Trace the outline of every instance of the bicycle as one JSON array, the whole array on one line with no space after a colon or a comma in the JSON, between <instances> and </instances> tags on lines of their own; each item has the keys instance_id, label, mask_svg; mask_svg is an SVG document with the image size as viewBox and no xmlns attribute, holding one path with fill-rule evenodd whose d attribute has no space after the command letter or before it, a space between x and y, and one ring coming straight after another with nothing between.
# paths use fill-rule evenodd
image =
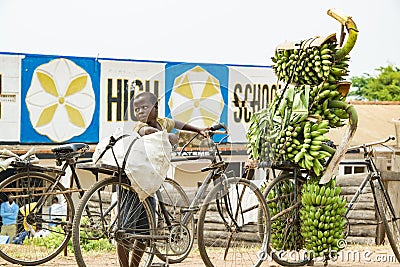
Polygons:
<instances>
[{"instance_id":1,"label":"bicycle","mask_svg":"<svg viewBox=\"0 0 400 267\"><path fill-rule=\"evenodd\" d=\"M352 163L354 164L358 164L366 166L368 171L366 177L364 178L356 192L348 204L348 207L345 214L346 219L353 208L365 186L369 183L374 197L375 209L379 217L378 220L378 225L383 224L387 238L394 253L398 261L400 262L400 228L399 219L395 210L391 199L388 192L383 183L380 171L378 169L374 161L374 146L380 145L390 148L384 144L391 140L395 140L395 136L389 136L387 139L375 142L364 144L358 146L350 147L347 151L361 150L364 155L364 161ZM349 223L347 227L350 227ZM383 240L379 241L383 243Z\"/></svg>"},{"instance_id":2,"label":"bicycle","mask_svg":"<svg viewBox=\"0 0 400 267\"><path fill-rule=\"evenodd\" d=\"M312 259L303 248L303 243L294 243L290 236L300 236L299 228L300 224L301 194L302 185L308 180L308 175L298 168L294 168L285 171L271 181L264 192L268 206L277 209L277 214L271 217L271 229L274 222L284 221L286 223L283 229L283 245L280 244L279 249L275 249L274 243L269 245L268 252L276 262L284 266L302 266L308 264ZM382 145L395 138L391 136L389 138L380 141L349 147L346 151L362 150L364 154L364 161L358 162L351 162L351 164L363 165L367 167L367 173L353 197L347 205L344 217L348 220L349 215L354 208L354 205L367 184L370 185L374 197L375 209L379 217L377 223L383 224L388 240L396 257L400 262L400 255L399 251L400 241L400 226L391 200L387 190L384 186L381 175L374 162L374 146ZM344 237L350 232L350 226L347 220L347 231Z\"/></svg>"},{"instance_id":3,"label":"bicycle","mask_svg":"<svg viewBox=\"0 0 400 267\"><path fill-rule=\"evenodd\" d=\"M13 155L8 159L12 161L10 165L15 171L15 173L0 183L0 199L5 200L9 194L13 195L19 207L19 213L17 219L17 232L21 233L21 240L18 241L19 244L13 244L11 239L9 244L4 244L0 245L0 256L11 263L29 266L35 266L49 261L55 257L66 247L71 236L72 222L75 210L73 200L71 194L77 192L82 196L84 191L80 183L76 172L75 165L78 159L88 151L89 145L82 143L72 143L55 147L51 150L55 156L56 165L62 167L48 167L35 164L34 148L30 149L24 156ZM57 196L65 212L63 216L51 217L49 210L52 199ZM62 180L65 176L68 168L71 170L71 186L68 188L62 184ZM41 230L51 236L51 242L46 241L46 238L34 238L35 234ZM72 188L72 181L76 183L76 187Z\"/></svg>"},{"instance_id":4,"label":"bicycle","mask_svg":"<svg viewBox=\"0 0 400 267\"><path fill-rule=\"evenodd\" d=\"M198 136L196 135L181 149L180 156L172 159L172 162L207 159L211 163L201 171L209 172L190 203L181 187L167 178L165 183L155 195L156 203L152 202L152 198L147 198L131 212L137 218L142 218L138 211L145 213L147 220L142 224L123 228L121 222L121 208L129 194L126 189L134 191L124 173L118 168L107 166L81 166L94 172L109 173L109 177L93 185L85 194L81 201L74 218L73 233L73 243L76 259L79 266L88 266L84 258L92 256L82 252L82 244L87 236L94 238L105 237L129 250L137 250L138 241L142 243L140 266L163 265L183 261L190 252L194 242L195 232L195 215L199 211L197 222L197 241L200 254L206 266L220 266L224 264L240 263L245 266L258 266L262 263L269 237L269 228L266 224L261 233L258 232L257 219L257 212L260 208L265 223L269 223L269 215L265 200L259 189L251 182L242 178L228 177L226 170L228 163L224 161L217 146L229 135L224 125L219 124L211 128L207 140L209 147L209 152L194 156L186 155L185 148ZM222 226L219 232L210 237L206 232L215 225ZM213 136L218 133L227 135L218 143L213 141ZM98 214L98 220L92 220L86 215L89 210L91 215ZM168 186L173 188L179 194L171 194ZM212 182L214 186L208 193L208 188ZM112 261L117 262L117 252ZM225 131L217 131L223 127ZM114 196L112 202L110 196ZM161 260L156 260L155 256Z\"/></svg>"}]
</instances>

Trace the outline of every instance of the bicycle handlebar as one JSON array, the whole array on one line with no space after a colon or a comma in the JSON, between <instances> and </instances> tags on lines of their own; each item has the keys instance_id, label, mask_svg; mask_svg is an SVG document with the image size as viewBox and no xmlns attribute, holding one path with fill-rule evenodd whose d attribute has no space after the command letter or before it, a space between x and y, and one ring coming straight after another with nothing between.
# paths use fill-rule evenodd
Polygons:
<instances>
[{"instance_id":1,"label":"bicycle handlebar","mask_svg":"<svg viewBox=\"0 0 400 267\"><path fill-rule=\"evenodd\" d=\"M228 135L228 131L226 127L223 123L221 123L211 126L207 132L208 132L208 136L207 138L212 140L212 136L215 134L224 134ZM180 153L181 156L185 150L185 148L201 133L198 133L190 139L186 144L184 144L179 153ZM224 129L226 131L217 131L220 129Z\"/></svg>"},{"instance_id":2,"label":"bicycle handlebar","mask_svg":"<svg viewBox=\"0 0 400 267\"><path fill-rule=\"evenodd\" d=\"M371 147L377 145L386 143L392 140L395 140L395 137L391 135L392 136L390 136L386 139L379 141L363 144L357 146L349 147L348 150L353 150L361 148Z\"/></svg>"},{"instance_id":3,"label":"bicycle handlebar","mask_svg":"<svg viewBox=\"0 0 400 267\"><path fill-rule=\"evenodd\" d=\"M223 124L221 123L210 127L210 131L215 131L223 128L224 129L226 130L226 126Z\"/></svg>"}]
</instances>

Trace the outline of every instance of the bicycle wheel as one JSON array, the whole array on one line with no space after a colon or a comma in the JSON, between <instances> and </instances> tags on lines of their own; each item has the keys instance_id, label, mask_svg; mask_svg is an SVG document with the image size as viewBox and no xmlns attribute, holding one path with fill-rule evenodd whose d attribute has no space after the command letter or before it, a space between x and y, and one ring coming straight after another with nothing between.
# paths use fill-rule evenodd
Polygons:
<instances>
[{"instance_id":1,"label":"bicycle wheel","mask_svg":"<svg viewBox=\"0 0 400 267\"><path fill-rule=\"evenodd\" d=\"M34 172L18 173L8 178L0 183L0 199L5 202L9 194L13 195L19 207L19 212L17 218L16 225L18 236L9 244L4 244L0 245L0 256L11 263L31 266L35 266L49 261L58 255L64 248L67 244L71 236L71 230L74 213L74 208L70 193L67 193L65 187L50 176L42 173ZM49 210L51 205L52 199L57 196L64 214L52 219Z\"/></svg>"},{"instance_id":2,"label":"bicycle wheel","mask_svg":"<svg viewBox=\"0 0 400 267\"><path fill-rule=\"evenodd\" d=\"M284 266L303 266L312 260L307 257L307 253L303 248L303 240L300 231L300 224L301 192L303 181L298 178L295 182L293 173L287 173L279 176L271 181L263 193L269 209L271 218L271 233L270 242L268 248L268 255L270 255L274 261ZM264 231L261 227L259 231ZM262 226L262 225L259 221L259 225Z\"/></svg>"},{"instance_id":3,"label":"bicycle wheel","mask_svg":"<svg viewBox=\"0 0 400 267\"><path fill-rule=\"evenodd\" d=\"M140 202L137 195L129 185L129 181L123 179L120 185L118 177L110 177L93 184L91 187L84 195L80 202L74 219L72 236L74 252L77 263L79 267L92 266L99 266L100 263L92 260L98 255L103 254L105 250L113 252L106 263L113 266L118 265L120 261L133 261L134 259L140 261L137 266L150 266L155 253L152 239L149 237L154 236L154 220L152 203L151 198L147 198L144 202ZM118 215L118 207L120 207L120 211Z\"/></svg>"},{"instance_id":4,"label":"bicycle wheel","mask_svg":"<svg viewBox=\"0 0 400 267\"><path fill-rule=\"evenodd\" d=\"M269 212L264 198L257 186L247 180L239 178L229 178L216 185L208 194L202 207L199 213L197 235L200 254L206 266L260 266L262 262L266 259L266 252L269 236ZM264 217L262 221L266 224L263 228L263 234L259 235L258 230L257 219L258 209L261 209Z\"/></svg>"},{"instance_id":5,"label":"bicycle wheel","mask_svg":"<svg viewBox=\"0 0 400 267\"><path fill-rule=\"evenodd\" d=\"M189 199L185 192L180 185L167 177L156 195L157 199L157 206L155 219L156 221L156 234L162 236L169 236L168 240L159 240L155 242L156 254L158 258L165 262L172 263L177 263L183 261L188 255L193 245L195 225L193 218L190 216L186 224L181 224L185 214L183 210L189 208Z\"/></svg>"},{"instance_id":6,"label":"bicycle wheel","mask_svg":"<svg viewBox=\"0 0 400 267\"><path fill-rule=\"evenodd\" d=\"M400 223L398 217L396 217L395 211L392 204L390 199L385 196L384 192L388 192L382 189L381 185L380 180L374 180L374 188L380 220L382 220L385 230L387 238L398 261L400 262Z\"/></svg>"}]
</instances>

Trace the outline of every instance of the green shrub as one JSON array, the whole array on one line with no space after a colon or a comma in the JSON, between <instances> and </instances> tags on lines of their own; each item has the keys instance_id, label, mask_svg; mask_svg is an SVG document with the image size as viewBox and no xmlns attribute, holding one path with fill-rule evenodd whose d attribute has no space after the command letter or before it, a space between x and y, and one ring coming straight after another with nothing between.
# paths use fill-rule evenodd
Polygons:
<instances>
[{"instance_id":1,"label":"green shrub","mask_svg":"<svg viewBox=\"0 0 400 267\"><path fill-rule=\"evenodd\" d=\"M48 249L56 249L60 245L64 238L64 232L60 226L51 229L51 233L43 237L40 237L25 239L25 243L44 247ZM81 233L81 249L83 252L88 251L92 252L109 251L113 250L115 246L111 242L108 238L101 238L94 240L88 239L86 234L83 230ZM72 239L69 239L67 249L69 253L73 253Z\"/></svg>"}]
</instances>

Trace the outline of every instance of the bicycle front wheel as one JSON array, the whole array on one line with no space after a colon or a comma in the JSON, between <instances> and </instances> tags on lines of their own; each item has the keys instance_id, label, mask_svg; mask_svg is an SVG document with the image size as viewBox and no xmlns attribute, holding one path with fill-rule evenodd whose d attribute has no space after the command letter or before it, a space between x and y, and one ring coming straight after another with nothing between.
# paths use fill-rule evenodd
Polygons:
<instances>
[{"instance_id":1,"label":"bicycle front wheel","mask_svg":"<svg viewBox=\"0 0 400 267\"><path fill-rule=\"evenodd\" d=\"M71 230L74 213L74 208L71 196L66 190L64 186L48 175L36 172L26 172L22 173L18 173L1 182L0 187L0 197L1 201L6 201L10 193L14 198L19 210L15 226L16 226L16 238L10 237L10 243L0 245L0 256L11 263L29 266L35 266L49 261L55 257L66 247L71 235ZM59 202L59 215L55 216L51 216L50 209L53 197L57 197Z\"/></svg>"},{"instance_id":2,"label":"bicycle front wheel","mask_svg":"<svg viewBox=\"0 0 400 267\"><path fill-rule=\"evenodd\" d=\"M260 266L262 262L266 259L266 252L269 236L269 212L264 198L257 186L247 180L239 178L228 178L230 179L224 180L211 190L207 196L199 214L197 234L200 254L206 266ZM257 218L258 210L260 210L263 217L262 223L264 223L262 235L258 231Z\"/></svg>"},{"instance_id":3,"label":"bicycle front wheel","mask_svg":"<svg viewBox=\"0 0 400 267\"><path fill-rule=\"evenodd\" d=\"M89 190L85 193L77 209L73 224L73 232L72 237L75 256L78 266L83 267L100 266L119 266L121 261L121 266L128 266L130 262L136 262L136 266L150 266L155 253L153 239L155 226L153 212L153 207L154 199L148 197L145 201L140 202L137 195L130 186L128 180L124 179L120 182L118 177L110 177L93 184ZM106 251L111 252L108 262L97 263L93 258L104 253Z\"/></svg>"},{"instance_id":4,"label":"bicycle front wheel","mask_svg":"<svg viewBox=\"0 0 400 267\"><path fill-rule=\"evenodd\" d=\"M189 207L189 200L187 195L180 185L172 179L166 178L164 182L156 194L157 199L156 220L156 231L158 235L167 236L169 239L160 240L155 243L156 253L157 257L163 261L173 264L183 261L189 254L193 244L195 225L192 215L188 213L189 216L185 224L183 220L186 213L184 210Z\"/></svg>"},{"instance_id":5,"label":"bicycle front wheel","mask_svg":"<svg viewBox=\"0 0 400 267\"><path fill-rule=\"evenodd\" d=\"M303 250L303 241L300 230L301 189L303 184L301 177L294 179L294 173L287 173L279 176L271 181L263 193L265 198L266 198L271 217L271 233L270 242L268 248L268 254L271 255L274 261L284 266L303 266L312 260L308 257L307 252ZM259 226L263 226L260 222Z\"/></svg>"},{"instance_id":6,"label":"bicycle front wheel","mask_svg":"<svg viewBox=\"0 0 400 267\"><path fill-rule=\"evenodd\" d=\"M399 219L396 215L393 206L389 197L385 192L388 193L382 187L382 183L378 182L381 180L374 180L374 190L376 198L379 215L380 224L382 220L385 230L386 236L397 259L400 263L400 224Z\"/></svg>"}]
</instances>

